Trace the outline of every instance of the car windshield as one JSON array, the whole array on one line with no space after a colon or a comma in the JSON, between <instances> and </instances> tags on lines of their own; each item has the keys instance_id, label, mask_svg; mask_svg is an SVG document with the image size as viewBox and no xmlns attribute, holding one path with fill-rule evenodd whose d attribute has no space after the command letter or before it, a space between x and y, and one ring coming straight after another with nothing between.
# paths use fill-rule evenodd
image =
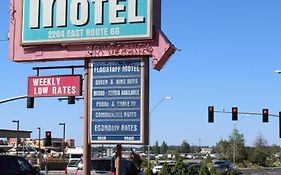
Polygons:
<instances>
[{"instance_id":1,"label":"car windshield","mask_svg":"<svg viewBox=\"0 0 281 175\"><path fill-rule=\"evenodd\" d=\"M79 161L80 160L70 160L68 164L68 167L73 167L77 166L77 165Z\"/></svg>"},{"instance_id":2,"label":"car windshield","mask_svg":"<svg viewBox=\"0 0 281 175\"><path fill-rule=\"evenodd\" d=\"M218 161L214 162L214 164L227 164L227 162L225 161Z\"/></svg>"}]
</instances>

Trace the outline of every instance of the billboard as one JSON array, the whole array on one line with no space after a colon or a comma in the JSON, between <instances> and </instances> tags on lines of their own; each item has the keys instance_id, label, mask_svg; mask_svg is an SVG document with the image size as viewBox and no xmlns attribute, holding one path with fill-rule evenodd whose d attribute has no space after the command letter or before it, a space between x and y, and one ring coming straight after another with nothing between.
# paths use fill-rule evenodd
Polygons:
<instances>
[{"instance_id":1,"label":"billboard","mask_svg":"<svg viewBox=\"0 0 281 175\"><path fill-rule=\"evenodd\" d=\"M50 44L61 43L77 43L93 41L115 41L152 39L152 0L128 0L126 1L110 0L50 0L46 1L38 0L23 0L22 30L21 45L28 45Z\"/></svg>"},{"instance_id":2,"label":"billboard","mask_svg":"<svg viewBox=\"0 0 281 175\"><path fill-rule=\"evenodd\" d=\"M45 97L64 96L81 96L82 94L82 76L80 75L54 75L52 76L36 76L28 77L28 96L31 97Z\"/></svg>"},{"instance_id":3,"label":"billboard","mask_svg":"<svg viewBox=\"0 0 281 175\"><path fill-rule=\"evenodd\" d=\"M92 105L91 120L92 121L91 128L91 139L92 143L100 143L104 144L106 143L113 144L111 143L133 144L142 144L147 142L148 126L148 105L147 101L148 91L148 66L142 58L136 59L93 60L92 71L92 89L91 94L92 100L91 107Z\"/></svg>"}]
</instances>

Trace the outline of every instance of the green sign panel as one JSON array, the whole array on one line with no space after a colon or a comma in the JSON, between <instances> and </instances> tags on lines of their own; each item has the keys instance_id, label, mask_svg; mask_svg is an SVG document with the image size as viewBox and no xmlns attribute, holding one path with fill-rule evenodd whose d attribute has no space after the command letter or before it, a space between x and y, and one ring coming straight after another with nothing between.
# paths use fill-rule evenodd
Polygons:
<instances>
[{"instance_id":1,"label":"green sign panel","mask_svg":"<svg viewBox=\"0 0 281 175\"><path fill-rule=\"evenodd\" d=\"M51 44L62 43L75 43L97 41L118 41L135 40L152 39L152 0L23 0L22 38L22 44L25 45Z\"/></svg>"}]
</instances>

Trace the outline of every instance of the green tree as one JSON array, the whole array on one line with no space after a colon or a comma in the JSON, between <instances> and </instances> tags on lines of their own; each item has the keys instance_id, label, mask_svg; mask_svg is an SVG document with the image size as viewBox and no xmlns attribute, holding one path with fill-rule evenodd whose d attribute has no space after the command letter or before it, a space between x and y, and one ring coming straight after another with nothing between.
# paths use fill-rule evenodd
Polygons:
<instances>
[{"instance_id":1,"label":"green tree","mask_svg":"<svg viewBox=\"0 0 281 175\"><path fill-rule=\"evenodd\" d=\"M144 175L153 175L152 169L149 167L147 168L145 168L144 171Z\"/></svg>"},{"instance_id":2,"label":"green tree","mask_svg":"<svg viewBox=\"0 0 281 175\"><path fill-rule=\"evenodd\" d=\"M153 145L151 150L153 154L160 154L160 148L157 140L154 147Z\"/></svg>"},{"instance_id":3,"label":"green tree","mask_svg":"<svg viewBox=\"0 0 281 175\"><path fill-rule=\"evenodd\" d=\"M172 173L171 168L166 164L168 163L165 163L158 174L159 175L175 175L173 174Z\"/></svg>"},{"instance_id":4,"label":"green tree","mask_svg":"<svg viewBox=\"0 0 281 175\"><path fill-rule=\"evenodd\" d=\"M216 144L215 149L215 151L218 156L219 159L227 159L228 149L229 151L230 143L226 140L221 140Z\"/></svg>"},{"instance_id":5,"label":"green tree","mask_svg":"<svg viewBox=\"0 0 281 175\"><path fill-rule=\"evenodd\" d=\"M142 160L139 154L137 154L133 151L131 151L130 154L130 159L138 169L139 171L141 169L142 161Z\"/></svg>"},{"instance_id":6,"label":"green tree","mask_svg":"<svg viewBox=\"0 0 281 175\"><path fill-rule=\"evenodd\" d=\"M204 158L204 162L208 164L208 163L212 163L212 159L210 155L208 154L206 158L205 160Z\"/></svg>"},{"instance_id":7,"label":"green tree","mask_svg":"<svg viewBox=\"0 0 281 175\"><path fill-rule=\"evenodd\" d=\"M201 168L200 167L199 175L211 175L211 174L211 173L208 168L207 165L203 164ZM214 175L216 174L212 174L213 175Z\"/></svg>"},{"instance_id":8,"label":"green tree","mask_svg":"<svg viewBox=\"0 0 281 175\"><path fill-rule=\"evenodd\" d=\"M274 145L271 146L267 148L267 153L268 157L266 161L266 163L267 165L272 167L273 166L280 166L280 159L276 156L280 156L280 147L274 144Z\"/></svg>"},{"instance_id":9,"label":"green tree","mask_svg":"<svg viewBox=\"0 0 281 175\"><path fill-rule=\"evenodd\" d=\"M184 165L183 159L181 157L177 157L176 164L176 165L173 169L172 167L172 171L171 171L173 175L186 175L187 171Z\"/></svg>"},{"instance_id":10,"label":"green tree","mask_svg":"<svg viewBox=\"0 0 281 175\"><path fill-rule=\"evenodd\" d=\"M187 174L185 175L195 175L199 173L194 165L190 166L189 166L187 170Z\"/></svg>"},{"instance_id":11,"label":"green tree","mask_svg":"<svg viewBox=\"0 0 281 175\"><path fill-rule=\"evenodd\" d=\"M148 150L148 145L145 145L142 147L142 150L145 154Z\"/></svg>"},{"instance_id":12,"label":"green tree","mask_svg":"<svg viewBox=\"0 0 281 175\"><path fill-rule=\"evenodd\" d=\"M256 137L256 139L254 144L255 148L250 151L249 160L251 162L257 164L261 166L266 166L267 152L267 142L264 137L260 134Z\"/></svg>"},{"instance_id":13,"label":"green tree","mask_svg":"<svg viewBox=\"0 0 281 175\"><path fill-rule=\"evenodd\" d=\"M256 149L263 150L261 151L266 151L266 148L268 145L267 141L260 133L256 138L254 145Z\"/></svg>"},{"instance_id":14,"label":"green tree","mask_svg":"<svg viewBox=\"0 0 281 175\"><path fill-rule=\"evenodd\" d=\"M190 153L191 149L191 148L187 141L185 140L184 140L181 145L180 147L180 151L179 149L180 153Z\"/></svg>"},{"instance_id":15,"label":"green tree","mask_svg":"<svg viewBox=\"0 0 281 175\"><path fill-rule=\"evenodd\" d=\"M245 142L244 135L239 133L238 129L236 128L234 128L232 133L229 137L229 148L227 154L227 159L231 160L234 159L236 163L240 163L244 161L247 157L247 153L245 147Z\"/></svg>"},{"instance_id":16,"label":"green tree","mask_svg":"<svg viewBox=\"0 0 281 175\"><path fill-rule=\"evenodd\" d=\"M166 144L164 140L160 148L160 154L166 154L168 150L168 147L167 142Z\"/></svg>"}]
</instances>

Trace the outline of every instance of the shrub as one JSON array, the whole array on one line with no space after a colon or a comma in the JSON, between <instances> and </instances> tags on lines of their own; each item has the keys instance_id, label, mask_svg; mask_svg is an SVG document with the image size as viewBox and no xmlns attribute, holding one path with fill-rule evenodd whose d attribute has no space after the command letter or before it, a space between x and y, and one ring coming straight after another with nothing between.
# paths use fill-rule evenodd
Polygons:
<instances>
[{"instance_id":1,"label":"shrub","mask_svg":"<svg viewBox=\"0 0 281 175\"><path fill-rule=\"evenodd\" d=\"M208 168L207 165L203 164L205 165L201 165L203 166L200 168L199 174L202 175L211 175L211 173ZM213 174L212 173L212 175L213 175ZM214 173L214 175L215 175L215 174Z\"/></svg>"},{"instance_id":2,"label":"shrub","mask_svg":"<svg viewBox=\"0 0 281 175\"><path fill-rule=\"evenodd\" d=\"M145 168L144 171L144 175L152 175L153 173L152 174L152 170L149 166L148 168Z\"/></svg>"}]
</instances>

